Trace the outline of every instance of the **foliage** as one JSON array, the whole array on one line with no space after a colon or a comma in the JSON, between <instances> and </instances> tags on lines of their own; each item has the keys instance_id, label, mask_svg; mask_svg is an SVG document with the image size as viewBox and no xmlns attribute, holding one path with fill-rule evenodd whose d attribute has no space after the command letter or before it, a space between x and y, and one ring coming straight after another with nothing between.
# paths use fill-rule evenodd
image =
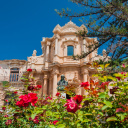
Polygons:
<instances>
[{"instance_id":1,"label":"foliage","mask_svg":"<svg viewBox=\"0 0 128 128\"><path fill-rule=\"evenodd\" d=\"M128 72L121 72L113 74L113 76L109 75L103 75L104 68L107 68L108 64L102 65L95 64L94 66L97 70L99 72L93 76L98 77L99 81L82 82L80 87L83 88L87 95L71 95L71 99L66 100L66 99L61 98L61 93L57 92L56 96L57 97L53 99L49 97L42 98L38 96L38 92L41 86L37 86L31 85L32 81L29 81L31 77L24 77L25 86L21 96L19 98L18 93L15 92L15 97L5 101L11 104L2 107L3 111L0 112L0 128L29 128L33 127L33 128L37 127L46 128L128 128L128 81L126 80L128 76ZM31 86L32 88L27 88Z\"/></svg>"},{"instance_id":2,"label":"foliage","mask_svg":"<svg viewBox=\"0 0 128 128\"><path fill-rule=\"evenodd\" d=\"M82 38L91 37L98 37L98 43L92 44L85 46L91 49L88 52L84 53L80 56L75 56L75 57L80 59L85 57L92 52L103 45L108 46L107 50L107 54L109 54L111 55L113 60L117 60L116 59L128 57L128 0L69 0L72 2L78 5L78 8L79 11L75 11L78 9L76 8L76 9L72 11L71 9L62 9L62 11L55 10L61 16L72 18L81 18L80 21L81 21L89 28L89 32L87 33L88 32L84 30L80 31L77 33L78 35L84 37ZM80 11L79 8L80 8L81 8Z\"/></svg>"}]
</instances>

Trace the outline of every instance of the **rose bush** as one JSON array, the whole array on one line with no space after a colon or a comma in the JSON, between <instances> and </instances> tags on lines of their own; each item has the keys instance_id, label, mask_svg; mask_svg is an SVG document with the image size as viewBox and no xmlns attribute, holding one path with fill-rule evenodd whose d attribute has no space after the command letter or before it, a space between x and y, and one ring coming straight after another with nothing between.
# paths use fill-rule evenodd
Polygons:
<instances>
[{"instance_id":1,"label":"rose bush","mask_svg":"<svg viewBox=\"0 0 128 128\"><path fill-rule=\"evenodd\" d=\"M32 128L36 127L47 128L128 128L128 80L127 82L128 73L124 71L127 65L123 65L123 71L115 74L111 76L104 73L104 69L102 65L94 66L98 72L94 77L98 77L100 81L95 81L91 80L80 83L82 90L83 88L87 95L71 95L71 98L67 100L61 98L61 94L59 91L56 95L56 98L52 98L51 96L45 97L42 98L38 96L38 90L42 87L39 85L35 86L31 83L34 81L29 81L30 78L27 75L24 79L26 80L21 79L25 82L24 89L21 96L18 96L18 93L15 93L17 97L4 101L10 104L1 108L3 109L0 113L0 128ZM29 69L28 72L32 72Z\"/></svg>"}]
</instances>

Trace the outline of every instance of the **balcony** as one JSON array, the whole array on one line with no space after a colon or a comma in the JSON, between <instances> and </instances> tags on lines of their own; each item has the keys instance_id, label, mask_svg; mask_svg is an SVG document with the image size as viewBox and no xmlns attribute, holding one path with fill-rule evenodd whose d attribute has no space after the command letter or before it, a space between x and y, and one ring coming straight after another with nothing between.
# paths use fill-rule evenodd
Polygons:
<instances>
[{"instance_id":1,"label":"balcony","mask_svg":"<svg viewBox=\"0 0 128 128\"><path fill-rule=\"evenodd\" d=\"M15 88L19 87L17 88L23 87L24 83L20 80L21 76L20 76L16 78L11 78L10 80L10 76L0 76L0 86L2 86L3 85L4 87L3 83L4 81L4 84L9 84L9 86L13 87L17 87ZM7 85L5 85L5 86L6 86Z\"/></svg>"}]
</instances>

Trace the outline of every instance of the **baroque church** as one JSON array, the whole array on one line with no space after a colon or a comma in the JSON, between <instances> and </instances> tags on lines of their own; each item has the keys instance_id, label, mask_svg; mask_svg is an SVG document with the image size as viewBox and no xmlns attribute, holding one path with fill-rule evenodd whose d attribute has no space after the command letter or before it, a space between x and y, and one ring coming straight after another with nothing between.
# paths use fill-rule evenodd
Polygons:
<instances>
[{"instance_id":1,"label":"baroque church","mask_svg":"<svg viewBox=\"0 0 128 128\"><path fill-rule=\"evenodd\" d=\"M38 56L36 55L37 51L35 49L33 52L32 56L28 57L27 60L19 60L15 59L9 60L1 60L0 63L0 98L1 96L0 102L0 106L3 105L4 100L6 96L6 95L3 88L2 87L2 81L7 81L10 83L11 87L7 88L11 91L20 90L24 89L23 88L23 84L20 78L21 78L26 71L26 69L30 68L32 69L31 76L35 78L34 80L34 84L37 85L42 85L42 88L39 93L41 97L42 96L45 95L55 97L55 95L57 91L57 82L59 81L62 74L65 75L65 80L70 84L74 84L76 81L76 84L83 82L90 81L91 78L95 71L96 72L94 68L88 66L87 64L93 62L91 61L102 59L106 57L105 50L103 52L103 56L98 55L96 50L90 54L85 58L78 60L74 60L71 55L80 55L81 53L89 51L90 50L86 47L91 43L97 43L97 38L91 38L87 37L84 39L78 36L76 36L76 32L77 32L84 29L88 32L87 28L83 25L79 27L71 21L68 22L68 23L61 27L59 24L54 28L53 33L53 37L49 38L47 38L43 37L41 42L42 50L42 55ZM84 94L84 90L80 88L76 90L76 94Z\"/></svg>"}]
</instances>

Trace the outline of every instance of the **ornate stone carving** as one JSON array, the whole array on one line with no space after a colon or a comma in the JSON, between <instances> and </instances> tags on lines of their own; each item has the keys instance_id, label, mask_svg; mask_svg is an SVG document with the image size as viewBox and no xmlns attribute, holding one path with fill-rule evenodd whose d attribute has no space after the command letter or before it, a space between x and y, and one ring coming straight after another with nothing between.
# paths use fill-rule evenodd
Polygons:
<instances>
[{"instance_id":1,"label":"ornate stone carving","mask_svg":"<svg viewBox=\"0 0 128 128\"><path fill-rule=\"evenodd\" d=\"M106 51L104 48L102 52L104 58L107 56Z\"/></svg>"},{"instance_id":2,"label":"ornate stone carving","mask_svg":"<svg viewBox=\"0 0 128 128\"><path fill-rule=\"evenodd\" d=\"M32 56L36 56L37 51L35 50L33 50L33 52Z\"/></svg>"}]
</instances>

